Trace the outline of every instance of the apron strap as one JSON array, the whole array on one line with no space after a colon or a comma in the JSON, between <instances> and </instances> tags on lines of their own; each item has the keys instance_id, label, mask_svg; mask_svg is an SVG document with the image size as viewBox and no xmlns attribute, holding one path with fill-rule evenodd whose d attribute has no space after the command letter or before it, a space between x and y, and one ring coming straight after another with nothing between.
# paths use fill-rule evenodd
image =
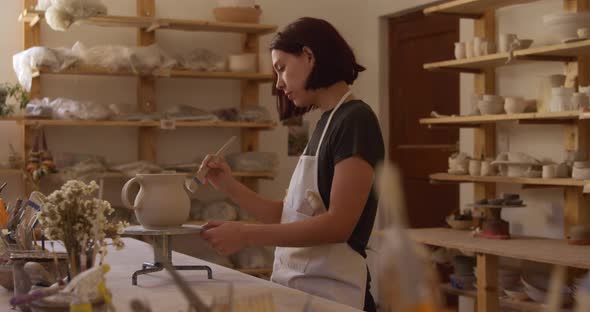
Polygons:
<instances>
[{"instance_id":1,"label":"apron strap","mask_svg":"<svg viewBox=\"0 0 590 312\"><path fill-rule=\"evenodd\" d=\"M317 156L326 133L331 121L334 114L338 109L344 102L352 93L352 90L348 90L342 97L339 101L338 103L332 111L324 128L318 144L314 155ZM302 155L305 155L307 151L309 145L309 141L305 148Z\"/></svg>"}]
</instances>

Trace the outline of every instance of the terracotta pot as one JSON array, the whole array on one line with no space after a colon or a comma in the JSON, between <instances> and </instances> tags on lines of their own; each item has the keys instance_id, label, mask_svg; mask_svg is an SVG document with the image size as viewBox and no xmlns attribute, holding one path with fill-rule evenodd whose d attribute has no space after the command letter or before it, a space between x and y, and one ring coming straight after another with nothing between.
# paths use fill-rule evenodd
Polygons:
<instances>
[{"instance_id":1,"label":"terracotta pot","mask_svg":"<svg viewBox=\"0 0 590 312\"><path fill-rule=\"evenodd\" d=\"M192 192L188 185L190 182L184 174L175 174L138 174L133 178L126 182L122 190L122 200L126 208L135 210L135 213L138 220L145 228L152 229L175 227L180 226L188 220L190 211L190 202L189 193ZM132 206L129 200L129 187L136 182L141 186Z\"/></svg>"}]
</instances>

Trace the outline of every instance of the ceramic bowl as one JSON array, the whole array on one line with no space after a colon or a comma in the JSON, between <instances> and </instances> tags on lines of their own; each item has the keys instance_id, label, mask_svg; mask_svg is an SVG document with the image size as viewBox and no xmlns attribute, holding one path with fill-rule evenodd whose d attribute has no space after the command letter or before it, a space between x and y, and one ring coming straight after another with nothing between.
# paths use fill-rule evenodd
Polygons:
<instances>
[{"instance_id":1,"label":"ceramic bowl","mask_svg":"<svg viewBox=\"0 0 590 312\"><path fill-rule=\"evenodd\" d=\"M519 45L517 49L527 49L532 46L533 41L532 39L518 39Z\"/></svg>"},{"instance_id":2,"label":"ceramic bowl","mask_svg":"<svg viewBox=\"0 0 590 312\"><path fill-rule=\"evenodd\" d=\"M474 220L455 220L453 216L451 215L452 216L447 216L446 221L449 226L453 229L458 230L469 230L475 225Z\"/></svg>"},{"instance_id":3,"label":"ceramic bowl","mask_svg":"<svg viewBox=\"0 0 590 312\"><path fill-rule=\"evenodd\" d=\"M520 286L519 286L512 288L508 289L504 289L504 292L509 298L520 301L524 301L528 299L529 297L525 291L524 287Z\"/></svg>"},{"instance_id":4,"label":"ceramic bowl","mask_svg":"<svg viewBox=\"0 0 590 312\"><path fill-rule=\"evenodd\" d=\"M489 101L484 99L478 102L478 107L482 115L485 115L500 114L504 113L504 109L503 102L493 101Z\"/></svg>"},{"instance_id":5,"label":"ceramic bowl","mask_svg":"<svg viewBox=\"0 0 590 312\"><path fill-rule=\"evenodd\" d=\"M581 169L590 168L590 161L575 161L573 165L574 169L575 168Z\"/></svg>"},{"instance_id":6,"label":"ceramic bowl","mask_svg":"<svg viewBox=\"0 0 590 312\"><path fill-rule=\"evenodd\" d=\"M543 16L543 22L558 38L562 40L574 38L578 38L577 30L586 27L590 27L590 12L563 12Z\"/></svg>"},{"instance_id":7,"label":"ceramic bowl","mask_svg":"<svg viewBox=\"0 0 590 312\"><path fill-rule=\"evenodd\" d=\"M590 168L576 168L574 167L572 171L572 177L573 179L582 180L590 180Z\"/></svg>"},{"instance_id":8,"label":"ceramic bowl","mask_svg":"<svg viewBox=\"0 0 590 312\"><path fill-rule=\"evenodd\" d=\"M590 38L590 28L586 27L582 27L584 28L580 28L577 30L577 34L579 38L587 39Z\"/></svg>"},{"instance_id":9,"label":"ceramic bowl","mask_svg":"<svg viewBox=\"0 0 590 312\"><path fill-rule=\"evenodd\" d=\"M506 97L505 99L504 110L505 110L507 114L515 114L522 113L524 112L526 107L526 103L523 98L519 97Z\"/></svg>"},{"instance_id":10,"label":"ceramic bowl","mask_svg":"<svg viewBox=\"0 0 590 312\"><path fill-rule=\"evenodd\" d=\"M230 71L235 72L257 72L256 64L257 56L253 53L245 53L243 54L230 55L228 59L228 63Z\"/></svg>"}]
</instances>

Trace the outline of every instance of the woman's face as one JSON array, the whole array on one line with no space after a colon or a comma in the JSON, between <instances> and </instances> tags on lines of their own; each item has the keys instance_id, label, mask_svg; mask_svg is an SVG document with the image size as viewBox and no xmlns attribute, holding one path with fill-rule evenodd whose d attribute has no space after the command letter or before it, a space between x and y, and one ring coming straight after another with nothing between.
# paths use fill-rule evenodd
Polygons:
<instances>
[{"instance_id":1,"label":"woman's face","mask_svg":"<svg viewBox=\"0 0 590 312\"><path fill-rule=\"evenodd\" d=\"M313 104L313 96L314 92L305 88L307 80L313 68L314 60L312 53L308 48L304 48L304 52L299 55L288 53L281 50L273 49L271 54L273 65L278 77L276 85L277 89L282 90L287 97L298 107L307 107Z\"/></svg>"}]
</instances>

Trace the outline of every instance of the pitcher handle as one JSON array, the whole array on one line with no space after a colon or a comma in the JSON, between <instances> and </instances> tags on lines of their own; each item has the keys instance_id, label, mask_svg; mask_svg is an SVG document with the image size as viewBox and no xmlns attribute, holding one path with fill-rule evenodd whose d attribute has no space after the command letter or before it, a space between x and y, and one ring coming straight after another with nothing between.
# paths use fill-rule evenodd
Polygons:
<instances>
[{"instance_id":1,"label":"pitcher handle","mask_svg":"<svg viewBox=\"0 0 590 312\"><path fill-rule=\"evenodd\" d=\"M185 190L190 194L194 194L197 188L194 188L193 190L192 185L193 183L198 186L198 185L195 181L194 183L192 178L186 178L184 184Z\"/></svg>"},{"instance_id":2,"label":"pitcher handle","mask_svg":"<svg viewBox=\"0 0 590 312\"><path fill-rule=\"evenodd\" d=\"M142 187L141 180L139 177L134 177L126 182L123 187L122 189L121 198L123 203L126 208L136 210L138 207L131 204L129 200L129 188L132 184L136 182Z\"/></svg>"}]
</instances>

